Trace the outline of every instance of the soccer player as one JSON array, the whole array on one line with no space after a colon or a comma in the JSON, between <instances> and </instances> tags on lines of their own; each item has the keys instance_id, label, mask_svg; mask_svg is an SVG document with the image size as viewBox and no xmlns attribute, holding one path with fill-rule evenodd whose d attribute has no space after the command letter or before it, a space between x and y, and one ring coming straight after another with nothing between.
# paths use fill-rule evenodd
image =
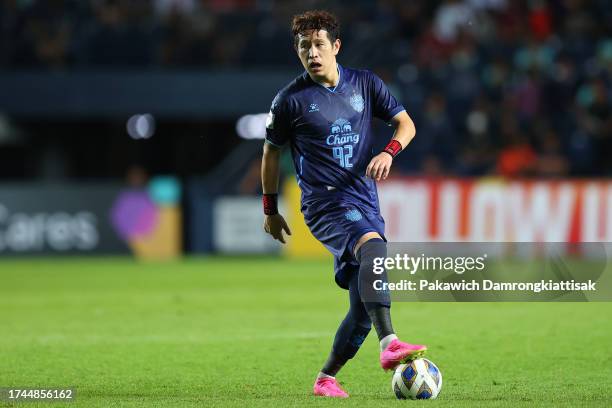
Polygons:
<instances>
[{"instance_id":1,"label":"soccer player","mask_svg":"<svg viewBox=\"0 0 612 408\"><path fill-rule=\"evenodd\" d=\"M284 232L290 235L290 229L277 208L280 148L289 142L298 182L302 192L302 213L311 232L334 256L335 279L337 284L349 292L349 311L337 330L330 355L318 375L314 387L314 395L347 398L349 394L341 388L335 377L348 360L354 357L373 325L380 341L380 362L383 370L393 369L402 362L419 357L426 350L425 346L400 342L391 325L389 292L380 292L373 298L364 297L363 277L372 272L375 257L386 257L383 220L379 210L376 182L388 176L394 158L415 136L415 127L402 105L397 102L381 79L369 71L352 69L340 65L335 61L340 48L339 25L335 16L325 11L309 11L293 17L292 28L294 47L306 71L276 94L268 117L262 164L263 203L265 216L264 229L277 240L285 244ZM382 152L373 152L373 137L370 124L374 116L395 125L395 135Z\"/></svg>"}]
</instances>

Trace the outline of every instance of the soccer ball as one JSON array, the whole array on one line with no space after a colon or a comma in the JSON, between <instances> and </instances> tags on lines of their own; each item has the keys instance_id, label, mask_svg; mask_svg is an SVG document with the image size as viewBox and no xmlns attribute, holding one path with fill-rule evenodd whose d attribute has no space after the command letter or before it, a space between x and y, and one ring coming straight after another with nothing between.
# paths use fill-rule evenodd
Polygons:
<instances>
[{"instance_id":1,"label":"soccer ball","mask_svg":"<svg viewBox=\"0 0 612 408\"><path fill-rule=\"evenodd\" d=\"M429 360L422 358L399 365L395 371L392 380L392 389L398 399L435 399L438 395L442 387L442 374L435 364Z\"/></svg>"}]
</instances>

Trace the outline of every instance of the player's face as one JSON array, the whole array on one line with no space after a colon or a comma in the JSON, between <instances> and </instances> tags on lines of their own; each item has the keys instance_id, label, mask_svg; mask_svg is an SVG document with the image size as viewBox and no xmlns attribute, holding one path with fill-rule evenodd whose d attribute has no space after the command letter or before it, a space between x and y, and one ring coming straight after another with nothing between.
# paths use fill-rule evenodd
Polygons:
<instances>
[{"instance_id":1,"label":"player's face","mask_svg":"<svg viewBox=\"0 0 612 408\"><path fill-rule=\"evenodd\" d=\"M340 48L340 40L336 39L333 43L330 41L327 30L311 30L313 31L298 35L297 51L300 59L304 67L310 75L316 78L322 78L328 76L336 70L336 57Z\"/></svg>"}]
</instances>

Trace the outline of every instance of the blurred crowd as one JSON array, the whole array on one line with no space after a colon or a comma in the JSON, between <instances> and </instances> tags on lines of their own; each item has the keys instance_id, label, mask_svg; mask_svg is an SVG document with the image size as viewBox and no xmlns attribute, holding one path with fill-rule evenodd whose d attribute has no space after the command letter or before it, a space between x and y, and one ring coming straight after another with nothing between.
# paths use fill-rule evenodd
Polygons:
<instances>
[{"instance_id":1,"label":"blurred crowd","mask_svg":"<svg viewBox=\"0 0 612 408\"><path fill-rule=\"evenodd\" d=\"M396 165L404 173L472 175L500 174L510 177L612 176L612 119L611 115L612 33L612 9L609 0L449 0L443 1L411 0L297 1L247 0L0 0L0 70L41 69L57 70L114 68L163 69L183 68L297 68L288 26L293 13L311 8L326 8L336 13L341 21L343 47L338 61L348 66L370 68L380 75L404 103L417 125L417 139Z\"/></svg>"}]
</instances>

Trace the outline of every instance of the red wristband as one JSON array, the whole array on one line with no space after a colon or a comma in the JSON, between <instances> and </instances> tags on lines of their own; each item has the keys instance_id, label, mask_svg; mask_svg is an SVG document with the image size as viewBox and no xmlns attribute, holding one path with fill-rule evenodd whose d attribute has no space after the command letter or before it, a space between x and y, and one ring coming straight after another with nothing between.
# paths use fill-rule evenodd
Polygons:
<instances>
[{"instance_id":1,"label":"red wristband","mask_svg":"<svg viewBox=\"0 0 612 408\"><path fill-rule=\"evenodd\" d=\"M402 151L402 146L396 139L390 141L388 145L383 149L383 152L390 154L393 158Z\"/></svg>"},{"instance_id":2,"label":"red wristband","mask_svg":"<svg viewBox=\"0 0 612 408\"><path fill-rule=\"evenodd\" d=\"M278 213L278 194L263 194L263 199L262 197L263 204L264 214L269 215L273 215Z\"/></svg>"}]
</instances>

